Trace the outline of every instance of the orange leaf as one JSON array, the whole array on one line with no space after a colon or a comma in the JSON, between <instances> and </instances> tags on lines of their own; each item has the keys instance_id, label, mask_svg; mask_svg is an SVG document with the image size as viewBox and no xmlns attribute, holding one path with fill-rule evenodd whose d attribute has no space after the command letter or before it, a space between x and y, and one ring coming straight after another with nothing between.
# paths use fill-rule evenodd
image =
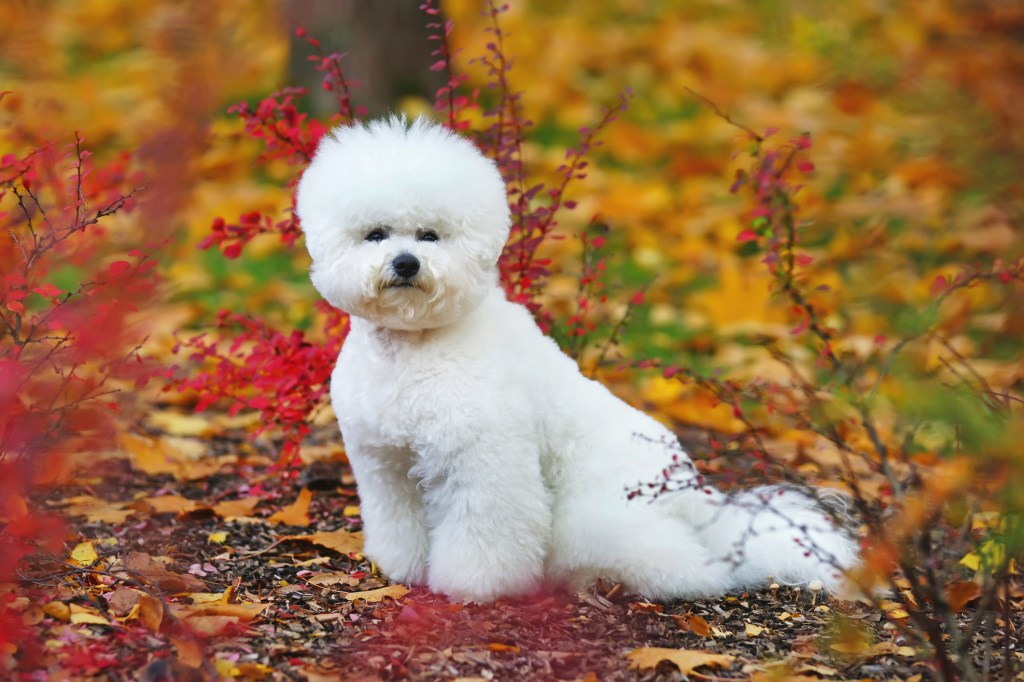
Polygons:
<instances>
[{"instance_id":1,"label":"orange leaf","mask_svg":"<svg viewBox=\"0 0 1024 682\"><path fill-rule=\"evenodd\" d=\"M342 529L330 532L319 532L308 535L292 536L286 539L299 540L305 540L343 554L361 552L363 547L363 532L349 532Z\"/></svg>"},{"instance_id":2,"label":"orange leaf","mask_svg":"<svg viewBox=\"0 0 1024 682\"><path fill-rule=\"evenodd\" d=\"M351 601L362 600L368 602L379 602L386 598L399 599L409 593L409 589L403 585L399 584L394 584L386 587L368 591L345 593L346 600Z\"/></svg>"},{"instance_id":3,"label":"orange leaf","mask_svg":"<svg viewBox=\"0 0 1024 682\"><path fill-rule=\"evenodd\" d=\"M631 669L648 670L656 668L660 662L667 661L675 665L683 675L688 675L701 666L729 668L736 656L709 653L705 651L651 647L641 647L630 652L625 656L631 660Z\"/></svg>"},{"instance_id":4,"label":"orange leaf","mask_svg":"<svg viewBox=\"0 0 1024 682\"><path fill-rule=\"evenodd\" d=\"M946 587L945 592L946 599L952 611L957 612L964 608L967 604L981 595L981 589L978 584L970 581L959 581L951 584Z\"/></svg>"},{"instance_id":5,"label":"orange leaf","mask_svg":"<svg viewBox=\"0 0 1024 682\"><path fill-rule=\"evenodd\" d=\"M312 493L307 489L303 487L294 503L285 507L268 518L268 522L278 524L283 524L292 526L305 527L311 524L311 520L308 513L312 497Z\"/></svg>"},{"instance_id":6,"label":"orange leaf","mask_svg":"<svg viewBox=\"0 0 1024 682\"><path fill-rule=\"evenodd\" d=\"M251 496L235 500L223 501L218 503L212 507L214 513L227 521L243 518L249 518L260 501L259 497Z\"/></svg>"}]
</instances>

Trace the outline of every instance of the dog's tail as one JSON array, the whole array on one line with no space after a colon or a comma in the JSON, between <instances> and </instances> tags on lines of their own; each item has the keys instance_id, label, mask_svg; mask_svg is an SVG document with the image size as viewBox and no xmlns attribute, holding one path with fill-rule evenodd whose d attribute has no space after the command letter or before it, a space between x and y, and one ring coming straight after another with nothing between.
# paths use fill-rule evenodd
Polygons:
<instances>
[{"instance_id":1,"label":"dog's tail","mask_svg":"<svg viewBox=\"0 0 1024 682\"><path fill-rule=\"evenodd\" d=\"M773 581L782 584L812 586L834 592L839 591L845 572L857 563L857 544L851 532L844 527L845 505L838 493L822 493L816 500L795 488L787 486L763 486L733 494L725 494L709 488L685 491L676 494L672 505L691 524L714 559L723 561L732 568L735 587L751 587Z\"/></svg>"}]
</instances>

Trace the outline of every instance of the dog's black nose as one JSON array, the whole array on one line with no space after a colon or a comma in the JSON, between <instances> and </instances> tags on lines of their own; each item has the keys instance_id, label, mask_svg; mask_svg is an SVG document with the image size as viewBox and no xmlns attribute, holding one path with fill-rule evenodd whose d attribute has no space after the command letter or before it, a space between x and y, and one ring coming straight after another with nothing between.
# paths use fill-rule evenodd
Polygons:
<instances>
[{"instance_id":1,"label":"dog's black nose","mask_svg":"<svg viewBox=\"0 0 1024 682\"><path fill-rule=\"evenodd\" d=\"M420 262L416 257L408 253L403 253L398 256L392 261L391 265L395 273L401 278L408 279L416 275L420 267Z\"/></svg>"}]
</instances>

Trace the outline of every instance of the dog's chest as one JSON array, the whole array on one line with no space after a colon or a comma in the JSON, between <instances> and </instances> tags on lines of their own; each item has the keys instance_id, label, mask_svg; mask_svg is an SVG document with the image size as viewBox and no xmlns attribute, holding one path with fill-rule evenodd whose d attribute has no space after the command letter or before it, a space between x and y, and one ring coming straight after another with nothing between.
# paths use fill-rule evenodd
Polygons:
<instances>
[{"instance_id":1,"label":"dog's chest","mask_svg":"<svg viewBox=\"0 0 1024 682\"><path fill-rule=\"evenodd\" d=\"M455 360L442 353L432 353L421 349L417 352L360 352L352 347L353 353L343 352L332 380L332 398L344 438L357 437L359 441L379 445L419 450L424 443L434 441L454 429L460 396L467 379Z\"/></svg>"}]
</instances>

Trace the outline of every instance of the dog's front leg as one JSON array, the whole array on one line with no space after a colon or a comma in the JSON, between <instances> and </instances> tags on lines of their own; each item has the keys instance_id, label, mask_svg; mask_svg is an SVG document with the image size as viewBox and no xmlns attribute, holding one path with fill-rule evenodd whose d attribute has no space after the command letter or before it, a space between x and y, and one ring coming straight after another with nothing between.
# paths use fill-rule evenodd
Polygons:
<instances>
[{"instance_id":1,"label":"dog's front leg","mask_svg":"<svg viewBox=\"0 0 1024 682\"><path fill-rule=\"evenodd\" d=\"M444 473L428 479L424 499L430 527L428 585L433 591L447 594L452 600L486 602L504 596L528 594L540 586L551 533L551 508L534 445L525 438L518 442L513 436L489 439L476 434L474 445L458 452L443 454Z\"/></svg>"},{"instance_id":2,"label":"dog's front leg","mask_svg":"<svg viewBox=\"0 0 1024 682\"><path fill-rule=\"evenodd\" d=\"M423 584L426 579L428 541L427 526L417 481L409 476L412 454L403 449L360 446L348 444L348 454L356 478L364 527L365 543L364 552L391 580L411 584Z\"/></svg>"}]
</instances>

